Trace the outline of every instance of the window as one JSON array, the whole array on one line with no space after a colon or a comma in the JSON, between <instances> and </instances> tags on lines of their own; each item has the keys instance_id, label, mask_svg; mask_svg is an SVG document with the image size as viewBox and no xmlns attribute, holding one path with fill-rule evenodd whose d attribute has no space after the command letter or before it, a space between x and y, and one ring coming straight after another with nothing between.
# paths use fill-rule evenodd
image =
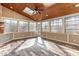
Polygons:
<instances>
[{"instance_id":1,"label":"window","mask_svg":"<svg viewBox=\"0 0 79 59\"><path fill-rule=\"evenodd\" d=\"M41 23L39 21L37 24L37 29L40 33L41 31Z\"/></svg>"},{"instance_id":2,"label":"window","mask_svg":"<svg viewBox=\"0 0 79 59\"><path fill-rule=\"evenodd\" d=\"M36 31L36 23L32 22L30 22L29 26L29 30L32 31Z\"/></svg>"},{"instance_id":3,"label":"window","mask_svg":"<svg viewBox=\"0 0 79 59\"><path fill-rule=\"evenodd\" d=\"M19 32L29 31L28 30L28 22L20 21L19 20L19 25L18 26Z\"/></svg>"},{"instance_id":4,"label":"window","mask_svg":"<svg viewBox=\"0 0 79 59\"><path fill-rule=\"evenodd\" d=\"M13 20L11 20L10 28L11 32L17 32L17 21Z\"/></svg>"},{"instance_id":5,"label":"window","mask_svg":"<svg viewBox=\"0 0 79 59\"><path fill-rule=\"evenodd\" d=\"M4 18L4 33L17 32L17 21L16 21L12 19L10 19Z\"/></svg>"},{"instance_id":6,"label":"window","mask_svg":"<svg viewBox=\"0 0 79 59\"><path fill-rule=\"evenodd\" d=\"M79 16L74 16L70 17L67 17L66 20L66 33L79 33Z\"/></svg>"},{"instance_id":7,"label":"window","mask_svg":"<svg viewBox=\"0 0 79 59\"><path fill-rule=\"evenodd\" d=\"M63 27L62 26L63 22L62 24L62 19L58 19L51 21L51 32L60 32L58 33L63 32Z\"/></svg>"},{"instance_id":8,"label":"window","mask_svg":"<svg viewBox=\"0 0 79 59\"><path fill-rule=\"evenodd\" d=\"M32 15L33 14L33 10L27 7L22 11L30 15Z\"/></svg>"},{"instance_id":9,"label":"window","mask_svg":"<svg viewBox=\"0 0 79 59\"><path fill-rule=\"evenodd\" d=\"M49 31L49 22L47 20L46 22L42 22L42 31Z\"/></svg>"},{"instance_id":10,"label":"window","mask_svg":"<svg viewBox=\"0 0 79 59\"><path fill-rule=\"evenodd\" d=\"M4 33L12 32L10 30L10 20L5 19L4 22Z\"/></svg>"}]
</instances>

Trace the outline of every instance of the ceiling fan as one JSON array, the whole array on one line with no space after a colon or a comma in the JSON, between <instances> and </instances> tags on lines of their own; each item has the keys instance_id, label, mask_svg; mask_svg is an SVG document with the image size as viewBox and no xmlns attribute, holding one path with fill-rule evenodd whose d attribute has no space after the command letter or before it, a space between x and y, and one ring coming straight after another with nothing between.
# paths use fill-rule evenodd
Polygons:
<instances>
[{"instance_id":1,"label":"ceiling fan","mask_svg":"<svg viewBox=\"0 0 79 59\"><path fill-rule=\"evenodd\" d=\"M40 18L42 18L42 13L45 9L45 6L42 4L37 4L35 3L31 5L34 5L31 7L27 7L22 11L26 13L27 13L35 19L33 20L38 20L36 18L39 16L36 14L40 14Z\"/></svg>"},{"instance_id":2,"label":"ceiling fan","mask_svg":"<svg viewBox=\"0 0 79 59\"><path fill-rule=\"evenodd\" d=\"M29 8L34 11L34 14L38 14L36 13L41 14L41 12L45 10L45 9L44 5L40 6L40 4L34 4L34 8Z\"/></svg>"}]
</instances>

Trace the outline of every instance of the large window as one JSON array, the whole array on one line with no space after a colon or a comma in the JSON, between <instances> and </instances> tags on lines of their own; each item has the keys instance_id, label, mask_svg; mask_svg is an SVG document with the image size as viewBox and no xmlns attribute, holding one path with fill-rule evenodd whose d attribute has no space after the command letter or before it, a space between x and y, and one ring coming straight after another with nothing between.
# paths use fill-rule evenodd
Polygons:
<instances>
[{"instance_id":1,"label":"large window","mask_svg":"<svg viewBox=\"0 0 79 59\"><path fill-rule=\"evenodd\" d=\"M4 33L17 32L17 21L16 21L12 19L10 19L4 18Z\"/></svg>"},{"instance_id":2,"label":"large window","mask_svg":"<svg viewBox=\"0 0 79 59\"><path fill-rule=\"evenodd\" d=\"M30 22L29 27L29 31L36 31L36 23L34 22Z\"/></svg>"},{"instance_id":3,"label":"large window","mask_svg":"<svg viewBox=\"0 0 79 59\"><path fill-rule=\"evenodd\" d=\"M62 23L63 25L62 19L54 19L56 20L52 20L51 23L51 32L63 32L63 28Z\"/></svg>"},{"instance_id":4,"label":"large window","mask_svg":"<svg viewBox=\"0 0 79 59\"><path fill-rule=\"evenodd\" d=\"M17 21L13 20L11 20L10 28L11 32L17 32Z\"/></svg>"},{"instance_id":5,"label":"large window","mask_svg":"<svg viewBox=\"0 0 79 59\"><path fill-rule=\"evenodd\" d=\"M4 33L12 32L10 30L10 20L4 20Z\"/></svg>"},{"instance_id":6,"label":"large window","mask_svg":"<svg viewBox=\"0 0 79 59\"><path fill-rule=\"evenodd\" d=\"M79 16L74 16L70 17L67 17L66 20L66 33L79 33Z\"/></svg>"},{"instance_id":7,"label":"large window","mask_svg":"<svg viewBox=\"0 0 79 59\"><path fill-rule=\"evenodd\" d=\"M37 29L40 33L41 31L41 22L38 22L37 25Z\"/></svg>"},{"instance_id":8,"label":"large window","mask_svg":"<svg viewBox=\"0 0 79 59\"><path fill-rule=\"evenodd\" d=\"M23 32L28 31L28 22L20 21L19 22L18 28L19 32Z\"/></svg>"},{"instance_id":9,"label":"large window","mask_svg":"<svg viewBox=\"0 0 79 59\"><path fill-rule=\"evenodd\" d=\"M47 31L47 33L50 29L49 28L49 21L45 21L47 22L42 22L42 31Z\"/></svg>"}]
</instances>

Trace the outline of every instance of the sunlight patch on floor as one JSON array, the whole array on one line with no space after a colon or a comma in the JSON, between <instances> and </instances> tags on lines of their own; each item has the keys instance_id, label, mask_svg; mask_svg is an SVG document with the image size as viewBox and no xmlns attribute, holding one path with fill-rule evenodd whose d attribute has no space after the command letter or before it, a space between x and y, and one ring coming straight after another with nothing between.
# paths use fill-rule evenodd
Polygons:
<instances>
[{"instance_id":1,"label":"sunlight patch on floor","mask_svg":"<svg viewBox=\"0 0 79 59\"><path fill-rule=\"evenodd\" d=\"M38 39L38 43L43 44L43 39L40 37L36 38Z\"/></svg>"},{"instance_id":2,"label":"sunlight patch on floor","mask_svg":"<svg viewBox=\"0 0 79 59\"><path fill-rule=\"evenodd\" d=\"M43 44L42 38L40 37L36 37L38 38L32 38L25 41L25 43L20 46L16 51L16 52L26 48L28 48L32 46L36 43L39 44Z\"/></svg>"}]
</instances>

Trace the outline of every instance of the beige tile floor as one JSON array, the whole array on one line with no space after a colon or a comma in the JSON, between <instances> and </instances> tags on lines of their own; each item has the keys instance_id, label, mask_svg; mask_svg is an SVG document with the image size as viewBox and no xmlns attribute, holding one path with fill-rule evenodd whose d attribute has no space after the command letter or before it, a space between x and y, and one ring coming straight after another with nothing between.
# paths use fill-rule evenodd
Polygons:
<instances>
[{"instance_id":1,"label":"beige tile floor","mask_svg":"<svg viewBox=\"0 0 79 59\"><path fill-rule=\"evenodd\" d=\"M21 46L14 50L12 50L24 41L22 41L14 42L9 44L4 47L0 48L0 55L14 56L79 56L79 50L77 49L72 49L72 48L61 45L55 43L50 41L44 40L40 37L36 38L34 38L26 40Z\"/></svg>"},{"instance_id":2,"label":"beige tile floor","mask_svg":"<svg viewBox=\"0 0 79 59\"><path fill-rule=\"evenodd\" d=\"M19 45L23 42L24 42L24 40L22 41L18 41L10 43L0 48L0 56L1 56L5 55L9 53Z\"/></svg>"}]
</instances>

